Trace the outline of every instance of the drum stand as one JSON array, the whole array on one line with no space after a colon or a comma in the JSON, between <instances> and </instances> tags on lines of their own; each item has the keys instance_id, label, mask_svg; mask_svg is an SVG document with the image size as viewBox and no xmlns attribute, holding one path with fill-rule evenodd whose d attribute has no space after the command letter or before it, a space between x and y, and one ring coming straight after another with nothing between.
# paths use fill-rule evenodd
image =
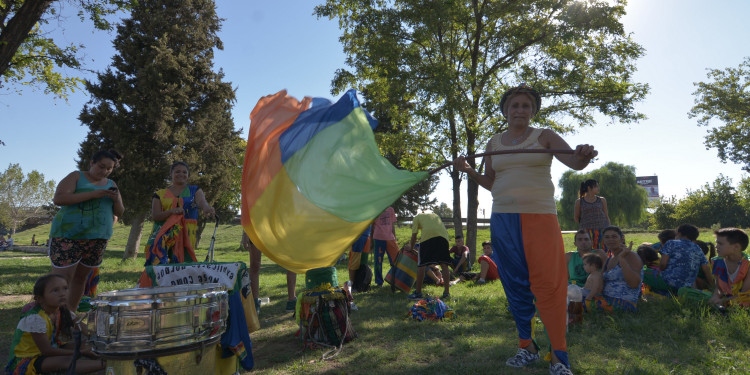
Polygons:
<instances>
[{"instance_id":1,"label":"drum stand","mask_svg":"<svg viewBox=\"0 0 750 375\"><path fill-rule=\"evenodd\" d=\"M210 244L206 258L205 262L214 262L214 250L215 238L219 222L218 215L214 216L216 222L213 234L211 238Z\"/></svg>"}]
</instances>

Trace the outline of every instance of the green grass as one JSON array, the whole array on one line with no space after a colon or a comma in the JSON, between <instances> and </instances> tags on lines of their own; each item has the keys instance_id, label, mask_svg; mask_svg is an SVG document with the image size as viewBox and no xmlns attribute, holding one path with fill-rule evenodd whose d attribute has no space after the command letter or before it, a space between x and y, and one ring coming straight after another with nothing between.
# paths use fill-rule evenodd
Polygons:
<instances>
[{"instance_id":1,"label":"green grass","mask_svg":"<svg viewBox=\"0 0 750 375\"><path fill-rule=\"evenodd\" d=\"M251 335L257 374L399 374L408 373L471 374L547 374L547 363L538 363L525 369L511 369L504 365L505 359L514 354L517 341L514 322L506 309L507 303L499 283L479 286L463 282L451 288L453 299L447 302L459 314L455 320L442 322L417 322L406 318L410 303L401 292L392 293L390 288L379 288L354 296L359 309L351 315L358 338L345 346L340 354L331 360L320 360L325 350L305 350L294 334L298 329L290 314L284 312L286 293L284 270L263 257L259 294L270 299L270 303L262 307L260 318L262 328ZM571 361L576 374L721 374L750 372L750 312L743 310L732 310L726 317L701 306L685 305L675 300L663 298L640 302L638 313L587 313L582 324L570 327L567 337ZM8 296L30 294L34 279L49 270L49 261L44 255L4 251L0 256L0 334L0 353L7 353L21 307L27 300ZM142 269L142 256L134 261L121 262L129 228L119 224L106 252L99 291L132 288ZM238 251L241 227L221 225L216 233L216 261L248 261L247 252ZM47 226L16 234L17 244L25 244L35 232L38 239L46 239ZM656 233L626 233L627 239L637 244L656 241ZM200 259L205 257L214 225L209 224L197 252ZM542 325L537 324L535 334L545 353L548 343ZM408 227L397 230L398 243L402 244L411 236ZM339 283L349 279L344 265L338 265ZM440 295L443 289L427 285L424 290L431 295ZM572 235L564 235L566 249L573 250ZM489 232L485 230L478 234L480 242L489 238ZM298 277L297 291L304 289L304 277ZM703 232L700 239L714 240L709 232ZM147 224L143 242L151 231Z\"/></svg>"}]
</instances>

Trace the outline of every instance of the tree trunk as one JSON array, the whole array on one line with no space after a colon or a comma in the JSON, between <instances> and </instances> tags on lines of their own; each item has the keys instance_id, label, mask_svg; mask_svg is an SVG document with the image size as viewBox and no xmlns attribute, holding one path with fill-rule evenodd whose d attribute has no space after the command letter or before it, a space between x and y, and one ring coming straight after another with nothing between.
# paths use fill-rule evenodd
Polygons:
<instances>
[{"instance_id":1,"label":"tree trunk","mask_svg":"<svg viewBox=\"0 0 750 375\"><path fill-rule=\"evenodd\" d=\"M22 5L11 19L7 23L0 35L0 76L3 76L5 71L9 68L12 60L19 48L27 37L29 33L54 1L50 0L44 1L24 1ZM0 81L0 87L2 86Z\"/></svg>"},{"instance_id":2,"label":"tree trunk","mask_svg":"<svg viewBox=\"0 0 750 375\"><path fill-rule=\"evenodd\" d=\"M133 259L137 258L138 251L140 247L140 241L142 236L142 232L145 219L147 215L146 213L141 213L135 215L132 220L131 228L125 250L123 257L123 260Z\"/></svg>"},{"instance_id":3,"label":"tree trunk","mask_svg":"<svg viewBox=\"0 0 750 375\"><path fill-rule=\"evenodd\" d=\"M477 250L477 210L479 202L478 201L478 184L469 178L467 185L467 230L465 242L465 245L470 248L470 253L469 260L472 262L469 264L474 264L476 260Z\"/></svg>"},{"instance_id":4,"label":"tree trunk","mask_svg":"<svg viewBox=\"0 0 750 375\"><path fill-rule=\"evenodd\" d=\"M463 227L461 213L460 189L461 183L460 173L456 171L450 172L450 176L452 180L453 204L453 213L454 233L459 235L459 233L463 234Z\"/></svg>"},{"instance_id":5,"label":"tree trunk","mask_svg":"<svg viewBox=\"0 0 750 375\"><path fill-rule=\"evenodd\" d=\"M477 253L477 219L478 197L478 185L476 181L468 178L467 189L467 231L465 241L465 245L470 248L470 253L469 260L474 264ZM467 126L466 130L467 152L470 155L475 154L477 148L475 144L477 135L475 130ZM470 159L468 162L470 166L482 174L482 160ZM477 170L477 163L479 167Z\"/></svg>"},{"instance_id":6,"label":"tree trunk","mask_svg":"<svg viewBox=\"0 0 750 375\"><path fill-rule=\"evenodd\" d=\"M453 212L454 234L463 234L463 226L461 218L461 205L460 196L461 174L452 167L449 173L452 180L453 202ZM450 154L453 160L454 160L458 157L459 149L457 129L456 121L454 115L454 111L449 108L447 120L449 124L450 134Z\"/></svg>"}]
</instances>

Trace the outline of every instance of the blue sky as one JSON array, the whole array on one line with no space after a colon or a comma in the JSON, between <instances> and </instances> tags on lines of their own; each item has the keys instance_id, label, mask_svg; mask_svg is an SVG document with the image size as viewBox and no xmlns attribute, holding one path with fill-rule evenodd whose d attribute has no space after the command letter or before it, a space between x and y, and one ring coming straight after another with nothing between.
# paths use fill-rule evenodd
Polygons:
<instances>
[{"instance_id":1,"label":"blue sky","mask_svg":"<svg viewBox=\"0 0 750 375\"><path fill-rule=\"evenodd\" d=\"M687 113L693 105L694 82L706 80L707 69L737 67L749 53L750 28L746 17L750 12L750 0L630 0L624 20L625 30L646 49L646 55L637 62L636 81L650 84L652 92L636 108L649 118L636 124L602 124L563 136L572 145L583 143L594 144L600 151L600 157L590 168L597 168L610 161L635 166L638 176L658 175L661 195L683 197L687 190L696 190L723 174L738 182L743 173L739 165L720 163L715 150L706 150L702 142L708 128L697 126L697 120L688 118ZM246 133L249 126L249 114L260 97L285 89L298 98L305 96L331 97L330 83L335 71L344 66L345 59L338 38L340 34L336 22L314 17L311 10L318 1L277 0L273 1L218 1L218 15L225 19L220 36L224 43L224 50L216 52L215 67L223 69L229 82L236 88L237 102L233 110L234 123ZM85 90L77 90L67 101L56 99L39 91L25 89L19 94L6 88L0 89L0 138L7 144L0 147L0 168L5 169L11 163L19 163L26 173L36 169L57 182L75 168L76 151L87 130L76 120L88 97ZM115 33L93 32L90 24L79 25L74 8L63 4L62 17L68 17L63 26L50 25L50 34L62 43L84 43L87 69L104 71L114 53L111 43ZM450 203L452 198L448 177L444 175L435 196L442 202ZM553 162L552 176L555 184L566 169L559 162ZM490 206L489 192L480 193L480 208Z\"/></svg>"}]
</instances>

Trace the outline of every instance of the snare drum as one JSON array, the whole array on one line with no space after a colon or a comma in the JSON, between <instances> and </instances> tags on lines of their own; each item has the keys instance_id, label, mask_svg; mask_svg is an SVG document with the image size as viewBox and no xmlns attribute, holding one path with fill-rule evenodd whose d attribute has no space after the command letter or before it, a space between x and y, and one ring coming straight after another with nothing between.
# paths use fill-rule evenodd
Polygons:
<instances>
[{"instance_id":1,"label":"snare drum","mask_svg":"<svg viewBox=\"0 0 750 375\"><path fill-rule=\"evenodd\" d=\"M154 357L191 351L217 342L224 330L228 312L228 297L224 286L220 284L189 284L185 285L129 289L100 293L92 303L92 308L88 316L88 329L91 336L91 343L94 351L106 358L125 358Z\"/></svg>"}]
</instances>

